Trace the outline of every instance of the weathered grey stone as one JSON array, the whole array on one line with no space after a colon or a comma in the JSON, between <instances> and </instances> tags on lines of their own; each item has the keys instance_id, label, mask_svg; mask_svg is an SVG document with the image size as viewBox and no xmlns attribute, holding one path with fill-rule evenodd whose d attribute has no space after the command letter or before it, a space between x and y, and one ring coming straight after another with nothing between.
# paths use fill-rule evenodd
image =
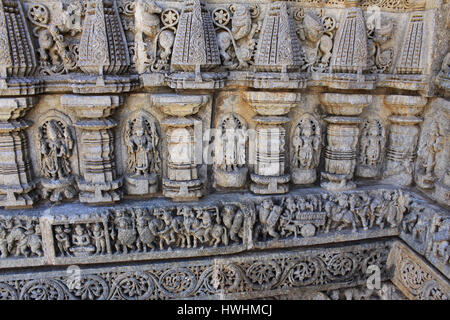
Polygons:
<instances>
[{"instance_id":1,"label":"weathered grey stone","mask_svg":"<svg viewBox=\"0 0 450 320\"><path fill-rule=\"evenodd\" d=\"M246 0L238 1L197 0L0 0L0 215L0 298L15 299L185 299L254 299L442 299L449 298L450 144L449 60L450 4L446 1L303 0L289 1ZM381 267L381 287L367 288L371 269ZM81 271L78 283L67 273ZM66 266L80 266L81 270L65 270ZM126 290L129 283L137 284L133 291ZM166 281L173 278L186 280L181 282Z\"/></svg>"}]
</instances>

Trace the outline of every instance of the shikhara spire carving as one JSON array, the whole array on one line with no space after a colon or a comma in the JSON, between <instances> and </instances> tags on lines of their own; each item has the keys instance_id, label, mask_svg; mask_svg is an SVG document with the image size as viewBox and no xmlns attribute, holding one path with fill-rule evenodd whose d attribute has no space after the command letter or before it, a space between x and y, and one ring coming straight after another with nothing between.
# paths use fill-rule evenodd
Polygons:
<instances>
[{"instance_id":1,"label":"shikhara spire carving","mask_svg":"<svg viewBox=\"0 0 450 320\"><path fill-rule=\"evenodd\" d=\"M450 57L448 39L450 27L450 3L438 0L294 0L290 1L134 0L0 0L0 272L0 295L0 299L169 299L297 297L303 299L448 299L450 195ZM371 290L361 286L374 266L380 267L380 288ZM69 277L75 266L82 265L81 277Z\"/></svg>"}]
</instances>

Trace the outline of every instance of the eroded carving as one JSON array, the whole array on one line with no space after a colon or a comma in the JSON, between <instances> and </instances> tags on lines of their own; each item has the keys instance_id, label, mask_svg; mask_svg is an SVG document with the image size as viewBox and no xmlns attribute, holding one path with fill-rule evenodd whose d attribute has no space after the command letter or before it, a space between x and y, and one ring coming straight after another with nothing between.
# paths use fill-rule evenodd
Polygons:
<instances>
[{"instance_id":1,"label":"eroded carving","mask_svg":"<svg viewBox=\"0 0 450 320\"><path fill-rule=\"evenodd\" d=\"M322 135L320 124L318 122L312 115L305 114L299 121L295 128L292 140L293 151L292 158L292 181L296 184L308 184L316 182L316 169L319 163L321 149Z\"/></svg>"},{"instance_id":2,"label":"eroded carving","mask_svg":"<svg viewBox=\"0 0 450 320\"><path fill-rule=\"evenodd\" d=\"M56 202L60 201L64 198L71 199L76 195L76 191L72 185L73 181L70 159L73 153L74 145L74 140L67 124L64 124L61 120L51 119L42 124L38 130L38 139L40 143L40 157L41 171L44 178L40 180L43 187L42 194L45 199L50 198L51 202Z\"/></svg>"},{"instance_id":3,"label":"eroded carving","mask_svg":"<svg viewBox=\"0 0 450 320\"><path fill-rule=\"evenodd\" d=\"M140 114L136 118L128 120L126 127L124 140L127 147L127 152L128 158L127 163L127 167L129 174L126 179L126 183L127 193L136 195L141 194L155 193L158 189L158 176L162 167L159 149L159 142L160 140L155 121L144 114Z\"/></svg>"},{"instance_id":4,"label":"eroded carving","mask_svg":"<svg viewBox=\"0 0 450 320\"><path fill-rule=\"evenodd\" d=\"M244 186L246 182L248 173L248 169L246 165L247 161L247 127L243 119L235 114L231 113L226 115L220 120L219 124L217 141L215 150L215 177L217 185L224 187L233 187L238 188Z\"/></svg>"},{"instance_id":5,"label":"eroded carving","mask_svg":"<svg viewBox=\"0 0 450 320\"><path fill-rule=\"evenodd\" d=\"M366 120L362 126L359 147L359 157L357 169L357 175L361 177L372 178L377 177L379 174L380 168L384 159L385 146L386 140L386 129L379 119L374 119L372 120Z\"/></svg>"}]
</instances>

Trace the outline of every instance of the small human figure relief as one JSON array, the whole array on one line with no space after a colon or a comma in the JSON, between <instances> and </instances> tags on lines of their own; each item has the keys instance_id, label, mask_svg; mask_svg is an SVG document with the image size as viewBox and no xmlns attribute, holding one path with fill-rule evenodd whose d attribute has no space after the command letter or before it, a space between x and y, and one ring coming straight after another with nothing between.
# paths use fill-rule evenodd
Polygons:
<instances>
[{"instance_id":1,"label":"small human figure relief","mask_svg":"<svg viewBox=\"0 0 450 320\"><path fill-rule=\"evenodd\" d=\"M431 223L430 230L431 238L428 246L427 251L442 261L446 265L450 265L450 249L449 245L450 241L450 218L436 214L433 218Z\"/></svg>"},{"instance_id":2,"label":"small human figure relief","mask_svg":"<svg viewBox=\"0 0 450 320\"><path fill-rule=\"evenodd\" d=\"M321 128L317 120L311 114L304 114L301 118L295 128L292 140L292 182L296 184L310 184L315 182L317 178L316 170L319 163L321 150L321 144L322 140L321 135Z\"/></svg>"},{"instance_id":3,"label":"small human figure relief","mask_svg":"<svg viewBox=\"0 0 450 320\"><path fill-rule=\"evenodd\" d=\"M223 208L218 206L196 207L185 206L150 209L145 208L119 209L111 211L113 225L110 229L111 238L114 244L116 254L126 254L130 252L169 251L201 247L206 248L214 248L219 246L228 246L231 240L234 244L241 244L244 240L244 234L245 214L241 208L233 204L226 204Z\"/></svg>"},{"instance_id":4,"label":"small human figure relief","mask_svg":"<svg viewBox=\"0 0 450 320\"><path fill-rule=\"evenodd\" d=\"M431 189L434 187L434 183L436 179L435 173L436 157L438 153L444 150L444 144L445 138L439 125L437 122L433 121L429 126L430 127L424 129L424 132L419 143L418 154L418 158L416 164L416 183L420 188L427 189Z\"/></svg>"},{"instance_id":5,"label":"small human figure relief","mask_svg":"<svg viewBox=\"0 0 450 320\"><path fill-rule=\"evenodd\" d=\"M144 73L148 71L157 58L154 53L156 40L158 34L160 30L160 15L163 11L162 8L157 5L155 1L151 0L137 0L135 3L135 60L136 68L138 73Z\"/></svg>"},{"instance_id":6,"label":"small human figure relief","mask_svg":"<svg viewBox=\"0 0 450 320\"><path fill-rule=\"evenodd\" d=\"M128 174L126 177L126 190L129 195L140 195L154 193L158 191L158 175L161 169L161 161L159 153L159 136L157 130L155 121L144 115L140 115L135 118L128 121L125 130L125 144L127 148L127 156L128 154L127 165Z\"/></svg>"},{"instance_id":7,"label":"small human figure relief","mask_svg":"<svg viewBox=\"0 0 450 320\"><path fill-rule=\"evenodd\" d=\"M302 69L308 72L327 72L329 68L329 64L331 59L331 52L333 48L333 42L335 30L337 29L337 21L332 16L326 16L318 17L314 12L309 12L304 15L303 20L297 31L299 37L302 42L302 46L304 62Z\"/></svg>"},{"instance_id":8,"label":"small human figure relief","mask_svg":"<svg viewBox=\"0 0 450 320\"><path fill-rule=\"evenodd\" d=\"M121 254L119 253L127 254L129 250L133 251L136 250L136 243L138 236L136 228L136 221L129 212L125 209L121 208L113 212L112 220L113 224L111 227L110 233L111 239L114 244L115 252Z\"/></svg>"},{"instance_id":9,"label":"small human figure relief","mask_svg":"<svg viewBox=\"0 0 450 320\"><path fill-rule=\"evenodd\" d=\"M40 144L40 167L43 178L41 179L42 189L42 195L45 199L49 198L53 202L58 202L66 198L71 199L78 193L73 185L75 180L71 174L72 172L70 160L74 149L74 140L68 125L57 119L52 119L43 123L38 130L38 140Z\"/></svg>"},{"instance_id":10,"label":"small human figure relief","mask_svg":"<svg viewBox=\"0 0 450 320\"><path fill-rule=\"evenodd\" d=\"M254 61L254 55L256 48L256 41L255 36L259 33L261 26L261 22L251 20L259 17L260 9L258 5L238 4L233 4L227 8L218 8L213 11L213 21L218 30L217 37L222 64L226 68L230 70L240 70L248 68Z\"/></svg>"},{"instance_id":11,"label":"small human figure relief","mask_svg":"<svg viewBox=\"0 0 450 320\"><path fill-rule=\"evenodd\" d=\"M86 256L92 254L95 250L94 246L91 244L91 240L89 235L87 231L83 225L79 224L77 224L74 229L74 233L72 235L72 242L73 246L69 249L74 255L75 256Z\"/></svg>"},{"instance_id":12,"label":"small human figure relief","mask_svg":"<svg viewBox=\"0 0 450 320\"><path fill-rule=\"evenodd\" d=\"M248 170L246 166L247 142L247 127L244 121L238 116L232 113L231 113L224 116L219 123L217 142L215 146L215 155L214 159L215 165L215 180L216 184L222 187L226 187L239 188L244 186L247 180Z\"/></svg>"},{"instance_id":13,"label":"small human figure relief","mask_svg":"<svg viewBox=\"0 0 450 320\"><path fill-rule=\"evenodd\" d=\"M363 123L359 145L359 159L357 167L357 176L368 178L373 178L378 176L380 172L380 168L383 161L386 139L386 130L380 120L375 119L373 120L367 120Z\"/></svg>"},{"instance_id":14,"label":"small human figure relief","mask_svg":"<svg viewBox=\"0 0 450 320\"><path fill-rule=\"evenodd\" d=\"M110 241L110 237L105 218L76 219L67 219L66 217L57 220L52 226L55 246L55 254L57 258L72 257L86 257L96 255L111 254Z\"/></svg>"},{"instance_id":15,"label":"small human figure relief","mask_svg":"<svg viewBox=\"0 0 450 320\"><path fill-rule=\"evenodd\" d=\"M67 40L68 36L73 37L82 31L81 24L82 6L80 2L75 2L68 4L66 8L61 8L61 17L57 13L53 18L49 10L44 4L34 4L28 8L28 19L36 26L34 32L38 37L40 61L40 73L44 75L49 75L62 74L72 72L77 69L77 46Z\"/></svg>"},{"instance_id":16,"label":"small human figure relief","mask_svg":"<svg viewBox=\"0 0 450 320\"><path fill-rule=\"evenodd\" d=\"M26 216L16 216L10 217L0 216L0 259L11 257L18 258L37 257L41 257L44 255L42 247L42 236L39 221L37 218Z\"/></svg>"}]
</instances>

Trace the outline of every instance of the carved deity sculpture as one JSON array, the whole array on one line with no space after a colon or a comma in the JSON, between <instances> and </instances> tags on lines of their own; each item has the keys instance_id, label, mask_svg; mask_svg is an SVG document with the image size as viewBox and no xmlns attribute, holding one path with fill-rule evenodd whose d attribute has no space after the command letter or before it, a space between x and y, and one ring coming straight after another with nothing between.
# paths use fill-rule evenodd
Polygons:
<instances>
[{"instance_id":1,"label":"carved deity sculpture","mask_svg":"<svg viewBox=\"0 0 450 320\"><path fill-rule=\"evenodd\" d=\"M215 166L216 180L217 184L224 187L242 187L246 181L248 169L245 167L246 163L246 142L247 138L246 125L236 114L229 114L224 117L220 123L218 135L219 135L216 146Z\"/></svg>"},{"instance_id":2,"label":"carved deity sculpture","mask_svg":"<svg viewBox=\"0 0 450 320\"><path fill-rule=\"evenodd\" d=\"M432 122L428 130L422 138L418 150L418 158L416 168L417 173L416 178L416 182L419 187L426 189L433 188L434 184L435 176L434 170L436 163L436 154L443 150L444 140L444 136L440 133L439 126L436 122Z\"/></svg>"},{"instance_id":3,"label":"carved deity sculpture","mask_svg":"<svg viewBox=\"0 0 450 320\"><path fill-rule=\"evenodd\" d=\"M319 123L313 116L306 114L301 119L295 129L292 141L293 148L292 163L293 168L292 181L296 184L304 184L313 183L316 179L316 168L319 163L321 144L321 129Z\"/></svg>"},{"instance_id":4,"label":"carved deity sculpture","mask_svg":"<svg viewBox=\"0 0 450 320\"><path fill-rule=\"evenodd\" d=\"M46 74L57 74L66 73L73 71L77 68L76 53L70 50L68 41L64 37L68 35L74 36L81 31L81 13L82 9L80 3L70 3L68 7L62 10L61 20L51 18L50 12L47 7L41 4L34 4L28 10L28 18L36 27L35 31L38 35L39 51L41 62L41 73Z\"/></svg>"},{"instance_id":5,"label":"carved deity sculpture","mask_svg":"<svg viewBox=\"0 0 450 320\"><path fill-rule=\"evenodd\" d=\"M72 236L72 241L73 247L69 250L76 256L84 256L89 255L95 251L95 249L93 245L91 245L91 240L89 235L85 228L80 224L77 224L74 229L74 232Z\"/></svg>"},{"instance_id":6,"label":"carved deity sculpture","mask_svg":"<svg viewBox=\"0 0 450 320\"><path fill-rule=\"evenodd\" d=\"M394 31L394 25L393 21L389 20L383 24L376 21L367 21L368 37L368 48L369 66L372 72L377 73L384 73L388 72L392 64L394 55L394 51L392 47L385 48L385 44L391 39Z\"/></svg>"},{"instance_id":7,"label":"carved deity sculpture","mask_svg":"<svg viewBox=\"0 0 450 320\"><path fill-rule=\"evenodd\" d=\"M44 177L41 181L43 188L43 194L44 198L50 197L50 201L58 201L62 200L63 196L70 199L76 194L75 190L72 186L73 178L71 174L70 158L74 148L74 141L67 125L61 121L54 119L46 121L39 129L38 136L40 145L41 171Z\"/></svg>"},{"instance_id":8,"label":"carved deity sculpture","mask_svg":"<svg viewBox=\"0 0 450 320\"><path fill-rule=\"evenodd\" d=\"M376 177L379 173L380 166L383 160L384 151L386 136L385 128L379 120L366 120L361 131L359 157L359 161L357 169L357 174L358 176L367 178Z\"/></svg>"},{"instance_id":9,"label":"carved deity sculpture","mask_svg":"<svg viewBox=\"0 0 450 320\"><path fill-rule=\"evenodd\" d=\"M127 147L127 151L128 157L127 166L129 174L127 178L127 190L129 194L144 194L156 192L158 183L157 173L160 172L161 164L158 147L159 147L159 138L155 123L143 115L141 115L127 122L125 136L125 143Z\"/></svg>"},{"instance_id":10,"label":"carved deity sculpture","mask_svg":"<svg viewBox=\"0 0 450 320\"><path fill-rule=\"evenodd\" d=\"M217 36L220 54L222 59L222 64L229 69L242 69L248 67L252 62L254 51L256 47L256 40L253 38L260 28L260 24L256 22L252 23L252 18L256 18L259 14L259 10L258 6L251 6L244 4L233 4L229 8L233 15L226 9L222 8L216 9L213 13L214 23L219 29ZM226 26L231 22L231 30Z\"/></svg>"},{"instance_id":11,"label":"carved deity sculpture","mask_svg":"<svg viewBox=\"0 0 450 320\"><path fill-rule=\"evenodd\" d=\"M135 3L135 47L136 53L135 57L136 66L138 73L143 73L147 71L151 64L155 62L156 58L154 55L154 45L155 39L158 34L160 27L160 19L159 14L162 14L162 9L152 0L137 0Z\"/></svg>"},{"instance_id":12,"label":"carved deity sculpture","mask_svg":"<svg viewBox=\"0 0 450 320\"><path fill-rule=\"evenodd\" d=\"M55 120L50 120L41 127L39 129L39 139L41 143L40 151L41 155L41 171L45 177L55 180L61 179L67 177L71 172L69 159L72 153L74 142L67 127Z\"/></svg>"},{"instance_id":13,"label":"carved deity sculpture","mask_svg":"<svg viewBox=\"0 0 450 320\"><path fill-rule=\"evenodd\" d=\"M331 53L333 46L333 40L334 36L333 32L337 26L336 21L331 17L327 16L321 19L312 13L308 13L305 17L302 25L299 30L299 36L302 41L302 47L304 54L305 63L302 67L303 70L318 72L323 72L327 70L331 57Z\"/></svg>"}]
</instances>

